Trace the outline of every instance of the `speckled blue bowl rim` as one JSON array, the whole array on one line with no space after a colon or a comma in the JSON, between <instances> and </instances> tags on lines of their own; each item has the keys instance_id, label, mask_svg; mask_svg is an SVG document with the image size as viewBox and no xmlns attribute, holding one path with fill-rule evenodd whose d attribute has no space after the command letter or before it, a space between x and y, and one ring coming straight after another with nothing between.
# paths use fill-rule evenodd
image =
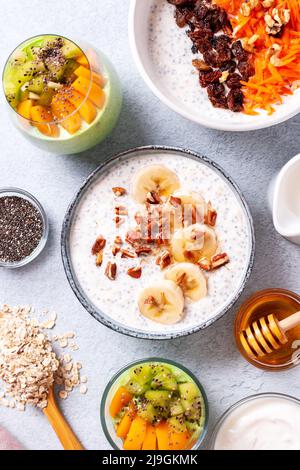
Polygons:
<instances>
[{"instance_id":1,"label":"speckled blue bowl rim","mask_svg":"<svg viewBox=\"0 0 300 470\"><path fill-rule=\"evenodd\" d=\"M164 340L177 338L189 335L197 332L206 328L222 317L229 311L239 298L242 293L251 274L254 262L255 246L255 238L253 220L245 198L236 184L227 173L218 164L206 157L187 149L165 146L153 145L147 146L137 147L118 154L108 159L99 165L88 177L73 198L68 208L63 222L61 236L61 253L64 269L69 283L76 296L84 308L98 321L109 328L119 333L136 338L158 340ZM101 174L107 169L127 158L133 158L138 154L155 154L157 153L178 154L196 160L210 167L220 175L231 187L243 207L249 226L250 246L251 244L248 266L243 281L237 293L224 309L206 322L188 329L185 329L181 331L160 333L156 332L151 332L125 326L112 319L98 308L88 299L75 275L73 271L69 247L69 236L75 212L83 196L90 185L94 183Z\"/></svg>"}]
</instances>

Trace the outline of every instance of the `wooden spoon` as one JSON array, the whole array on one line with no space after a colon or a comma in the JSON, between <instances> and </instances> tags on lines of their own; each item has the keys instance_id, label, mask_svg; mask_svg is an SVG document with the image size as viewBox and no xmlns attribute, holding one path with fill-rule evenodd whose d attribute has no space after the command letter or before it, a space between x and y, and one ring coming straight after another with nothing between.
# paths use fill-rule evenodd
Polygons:
<instances>
[{"instance_id":1,"label":"wooden spoon","mask_svg":"<svg viewBox=\"0 0 300 470\"><path fill-rule=\"evenodd\" d=\"M43 409L44 414L45 414L58 437L62 445L65 450L84 450L84 449L77 437L63 416L56 402L53 387L49 391L48 399L48 403L47 407Z\"/></svg>"}]
</instances>

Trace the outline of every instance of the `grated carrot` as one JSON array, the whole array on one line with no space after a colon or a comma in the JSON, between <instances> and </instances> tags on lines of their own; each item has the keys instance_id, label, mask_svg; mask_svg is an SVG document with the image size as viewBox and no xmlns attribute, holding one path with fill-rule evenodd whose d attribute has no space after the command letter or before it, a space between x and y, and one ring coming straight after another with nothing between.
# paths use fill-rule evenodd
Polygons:
<instances>
[{"instance_id":1,"label":"grated carrot","mask_svg":"<svg viewBox=\"0 0 300 470\"><path fill-rule=\"evenodd\" d=\"M283 96L294 94L293 90L300 86L300 0L275 0L269 9L264 8L261 1L255 8L251 9L249 16L243 16L240 9L243 0L214 0L217 4L226 10L230 17L234 36L246 43L254 34L258 35L253 48L253 57L255 69L255 73L248 82L242 81L244 95L245 99L244 112L250 115L256 115L259 109L265 110L269 115L275 112L274 105L281 104ZM264 16L267 12L271 14L274 7L280 11L287 8L290 12L290 21L286 24L280 37L275 37L267 34ZM270 63L270 57L275 53L275 59ZM274 45L280 46L279 52L275 50Z\"/></svg>"}]
</instances>

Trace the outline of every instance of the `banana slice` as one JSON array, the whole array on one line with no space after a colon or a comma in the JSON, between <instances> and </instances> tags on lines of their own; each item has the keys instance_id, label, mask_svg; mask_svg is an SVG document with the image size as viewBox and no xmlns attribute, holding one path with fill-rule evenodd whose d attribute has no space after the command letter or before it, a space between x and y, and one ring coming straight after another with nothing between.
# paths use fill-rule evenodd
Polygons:
<instances>
[{"instance_id":1,"label":"banana slice","mask_svg":"<svg viewBox=\"0 0 300 470\"><path fill-rule=\"evenodd\" d=\"M171 242L172 253L176 261L181 262L187 261L192 262L196 262L203 257L210 258L217 252L217 238L214 230L211 228L203 224L194 224L185 228L181 228L175 232Z\"/></svg>"},{"instance_id":2,"label":"banana slice","mask_svg":"<svg viewBox=\"0 0 300 470\"><path fill-rule=\"evenodd\" d=\"M179 263L169 268L165 274L166 279L174 281L183 291L185 296L189 298L194 301L198 301L203 298L207 295L207 282L205 277L201 271L199 267L191 263Z\"/></svg>"},{"instance_id":3,"label":"banana slice","mask_svg":"<svg viewBox=\"0 0 300 470\"><path fill-rule=\"evenodd\" d=\"M170 196L173 192L179 188L180 184L178 177L173 171L163 165L152 165L143 168L135 174L132 184L132 197L139 203L145 203L149 194L153 192L160 198Z\"/></svg>"},{"instance_id":4,"label":"banana slice","mask_svg":"<svg viewBox=\"0 0 300 470\"><path fill-rule=\"evenodd\" d=\"M182 290L176 283L170 280L159 280L161 281L155 282L142 290L139 295L138 300L138 304L141 314L155 322L163 324L174 324L180 321L183 316L184 302L184 298Z\"/></svg>"}]
</instances>

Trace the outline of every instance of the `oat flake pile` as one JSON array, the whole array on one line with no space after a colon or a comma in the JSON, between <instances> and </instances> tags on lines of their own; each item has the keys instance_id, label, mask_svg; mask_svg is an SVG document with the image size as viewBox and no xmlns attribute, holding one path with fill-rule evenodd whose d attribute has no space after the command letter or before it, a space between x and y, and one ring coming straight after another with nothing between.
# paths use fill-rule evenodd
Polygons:
<instances>
[{"instance_id":1,"label":"oat flake pile","mask_svg":"<svg viewBox=\"0 0 300 470\"><path fill-rule=\"evenodd\" d=\"M44 329L54 327L55 319L40 324L37 320L30 317L31 307L14 307L4 306L0 312L0 377L6 385L5 391L0 392L0 404L21 410L28 404L43 408L47 407L47 398L50 387L55 384L61 387L59 396L65 399L72 390L82 382L86 382L86 378L80 379L80 364L73 361L70 355L66 354L59 358L53 350L52 343ZM81 393L85 393L87 389L85 385L81 385Z\"/></svg>"}]
</instances>

